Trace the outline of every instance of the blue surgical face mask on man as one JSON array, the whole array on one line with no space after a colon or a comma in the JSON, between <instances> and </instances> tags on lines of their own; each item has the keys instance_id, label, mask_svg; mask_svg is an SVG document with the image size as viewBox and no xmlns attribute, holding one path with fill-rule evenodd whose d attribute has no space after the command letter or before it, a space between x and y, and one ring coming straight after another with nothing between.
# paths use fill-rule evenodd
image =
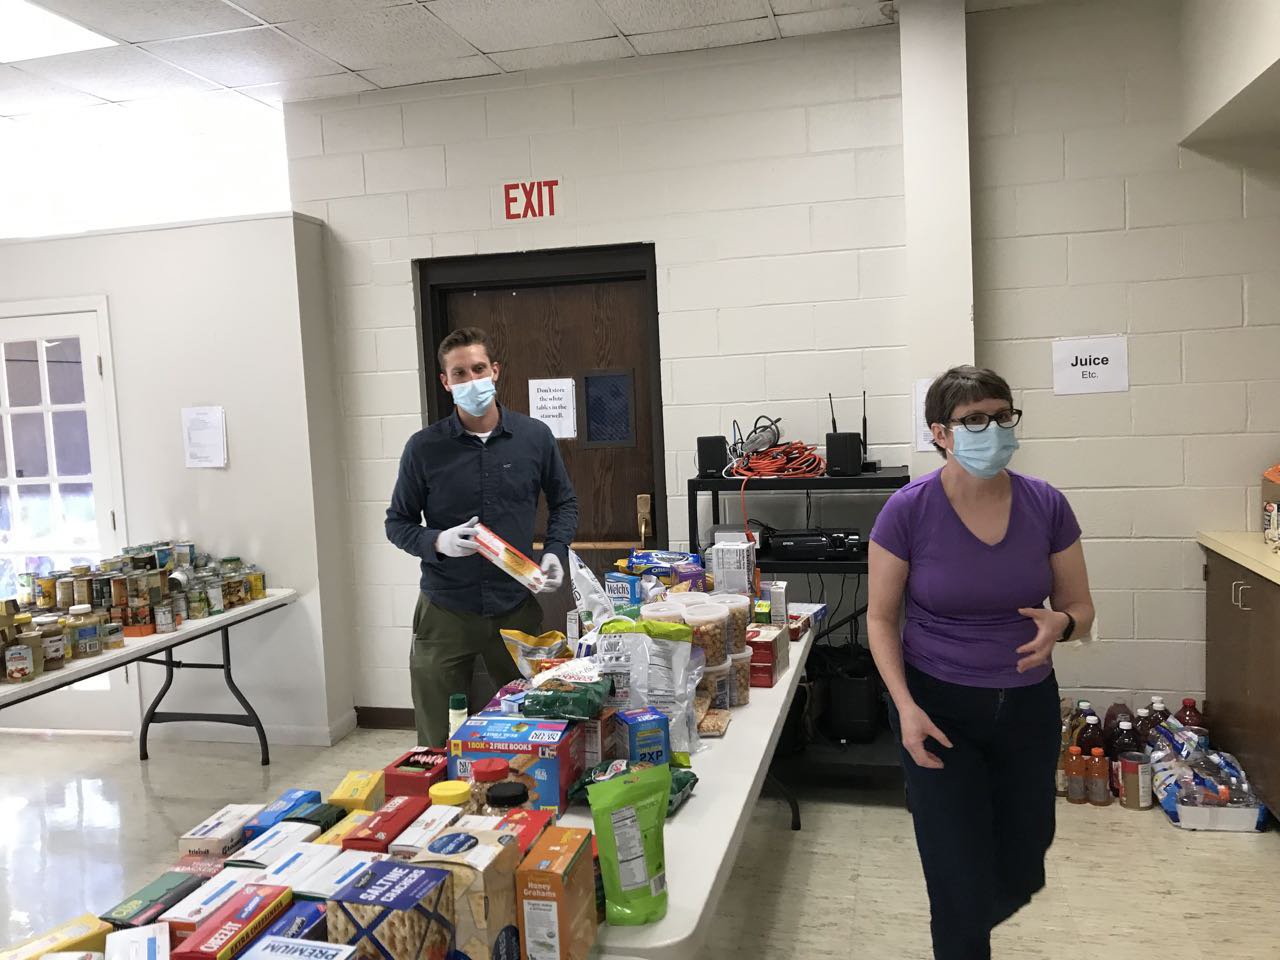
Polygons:
<instances>
[{"instance_id":1,"label":"blue surgical face mask on man","mask_svg":"<svg viewBox=\"0 0 1280 960\"><path fill-rule=\"evenodd\" d=\"M496 389L492 377L484 377L449 385L454 404L470 416L480 417L487 411L494 401L496 394Z\"/></svg>"},{"instance_id":2,"label":"blue surgical face mask on man","mask_svg":"<svg viewBox=\"0 0 1280 960\"><path fill-rule=\"evenodd\" d=\"M992 421L985 430L975 433L960 425L953 426L954 446L952 454L962 467L973 476L983 479L993 478L1008 465L1014 452L1019 446L1014 429L1001 427Z\"/></svg>"}]
</instances>

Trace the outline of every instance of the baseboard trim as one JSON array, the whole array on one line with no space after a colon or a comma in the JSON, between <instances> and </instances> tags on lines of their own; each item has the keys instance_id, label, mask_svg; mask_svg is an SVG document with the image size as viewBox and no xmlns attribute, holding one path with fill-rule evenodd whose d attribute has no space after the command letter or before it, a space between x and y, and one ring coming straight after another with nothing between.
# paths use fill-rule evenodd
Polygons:
<instances>
[{"instance_id":1,"label":"baseboard trim","mask_svg":"<svg viewBox=\"0 0 1280 960\"><path fill-rule=\"evenodd\" d=\"M416 729L413 710L409 708L377 707L355 706L355 713L357 727L368 729L387 729L394 730L405 729L412 730Z\"/></svg>"}]
</instances>

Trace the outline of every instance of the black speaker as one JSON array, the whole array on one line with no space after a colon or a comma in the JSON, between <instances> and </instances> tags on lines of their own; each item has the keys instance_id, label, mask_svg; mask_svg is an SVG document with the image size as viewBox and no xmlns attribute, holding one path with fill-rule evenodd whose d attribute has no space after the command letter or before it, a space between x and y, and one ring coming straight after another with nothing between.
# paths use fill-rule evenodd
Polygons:
<instances>
[{"instance_id":1,"label":"black speaker","mask_svg":"<svg viewBox=\"0 0 1280 960\"><path fill-rule=\"evenodd\" d=\"M838 432L826 434L827 475L834 477L859 476L862 472L863 455L861 434L857 433Z\"/></svg>"},{"instance_id":2,"label":"black speaker","mask_svg":"<svg viewBox=\"0 0 1280 960\"><path fill-rule=\"evenodd\" d=\"M697 457L698 477L703 478L710 478L721 477L729 462L728 443L724 436L705 436L697 438Z\"/></svg>"}]
</instances>

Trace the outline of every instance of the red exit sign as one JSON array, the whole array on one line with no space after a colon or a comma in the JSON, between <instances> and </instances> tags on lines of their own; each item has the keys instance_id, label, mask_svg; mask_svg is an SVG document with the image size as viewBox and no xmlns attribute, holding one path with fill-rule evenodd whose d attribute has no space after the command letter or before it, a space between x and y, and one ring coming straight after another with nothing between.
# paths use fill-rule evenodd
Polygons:
<instances>
[{"instance_id":1,"label":"red exit sign","mask_svg":"<svg viewBox=\"0 0 1280 960\"><path fill-rule=\"evenodd\" d=\"M550 217L556 215L556 189L560 184L560 180L540 180L525 182L513 182L503 184L505 216L507 220Z\"/></svg>"}]
</instances>

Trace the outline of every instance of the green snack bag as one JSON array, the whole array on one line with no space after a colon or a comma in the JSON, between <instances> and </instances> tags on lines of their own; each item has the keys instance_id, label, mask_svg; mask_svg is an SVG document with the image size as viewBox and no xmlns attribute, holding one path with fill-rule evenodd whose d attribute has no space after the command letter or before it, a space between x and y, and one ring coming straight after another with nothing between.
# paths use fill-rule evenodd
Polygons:
<instances>
[{"instance_id":1,"label":"green snack bag","mask_svg":"<svg viewBox=\"0 0 1280 960\"><path fill-rule=\"evenodd\" d=\"M666 887L663 833L671 784L671 769L665 765L630 770L589 785L587 789L593 819L606 898L606 921L613 925L641 925L658 921L666 915L668 899Z\"/></svg>"}]
</instances>

